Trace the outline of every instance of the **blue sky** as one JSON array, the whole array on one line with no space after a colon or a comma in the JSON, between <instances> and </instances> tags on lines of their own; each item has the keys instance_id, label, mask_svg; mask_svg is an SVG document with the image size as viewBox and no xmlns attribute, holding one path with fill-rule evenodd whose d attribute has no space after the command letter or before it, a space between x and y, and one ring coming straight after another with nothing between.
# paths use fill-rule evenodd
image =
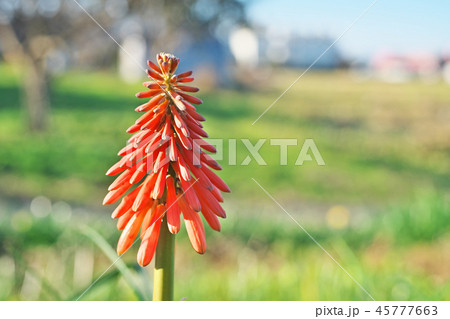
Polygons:
<instances>
[{"instance_id":1,"label":"blue sky","mask_svg":"<svg viewBox=\"0 0 450 319\"><path fill-rule=\"evenodd\" d=\"M437 53L450 52L450 0L379 0L370 10L337 44L341 51L354 58L365 59L375 52L382 51L388 51L397 53L416 52L430 52ZM306 35L327 35L335 39L371 4L372 0L268 0L253 0L249 6L249 13L250 19L260 25L282 32L293 32Z\"/></svg>"}]
</instances>

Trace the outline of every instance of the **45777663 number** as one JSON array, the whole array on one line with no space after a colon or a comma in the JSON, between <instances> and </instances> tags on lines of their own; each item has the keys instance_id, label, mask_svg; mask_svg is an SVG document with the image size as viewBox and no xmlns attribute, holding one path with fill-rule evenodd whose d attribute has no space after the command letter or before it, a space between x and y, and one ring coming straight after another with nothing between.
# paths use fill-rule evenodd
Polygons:
<instances>
[{"instance_id":1,"label":"45777663 number","mask_svg":"<svg viewBox=\"0 0 450 319\"><path fill-rule=\"evenodd\" d=\"M415 315L422 316L420 315L430 316L434 316L438 314L437 306L383 306L385 307L379 306L376 310L377 314L385 316L390 315Z\"/></svg>"}]
</instances>

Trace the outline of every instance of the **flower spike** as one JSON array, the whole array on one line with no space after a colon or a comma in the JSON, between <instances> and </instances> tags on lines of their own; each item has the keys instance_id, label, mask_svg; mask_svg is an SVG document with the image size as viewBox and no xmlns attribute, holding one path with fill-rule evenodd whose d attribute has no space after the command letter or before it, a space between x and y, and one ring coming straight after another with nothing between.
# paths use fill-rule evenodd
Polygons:
<instances>
[{"instance_id":1,"label":"flower spike","mask_svg":"<svg viewBox=\"0 0 450 319\"><path fill-rule=\"evenodd\" d=\"M128 140L129 144L119 151L120 160L108 170L107 175L118 176L108 189L109 193L105 197L104 204L112 204L122 197L121 201L112 214L112 218L118 218L117 228L122 231L117 248L118 254L124 254L136 241L141 240L137 258L139 265L146 266L151 262L157 246L161 227L167 227L172 234L179 233L181 226L180 219L183 218L192 246L196 252L203 254L206 249L205 231L202 217L213 230L220 231L220 218L226 218L225 210L220 206L223 199L221 192L231 192L226 183L210 169L221 170L220 165L206 152L215 153L216 148L202 139L208 136L201 123L205 118L197 113L195 105L203 104L202 100L189 94L200 91L197 87L185 84L193 81L192 71L175 74L181 60L169 53L161 53L156 56L156 63L149 60L147 74L150 80L143 83L147 90L136 94L136 98L149 99L135 109L142 114L126 131L134 135Z\"/></svg>"}]
</instances>

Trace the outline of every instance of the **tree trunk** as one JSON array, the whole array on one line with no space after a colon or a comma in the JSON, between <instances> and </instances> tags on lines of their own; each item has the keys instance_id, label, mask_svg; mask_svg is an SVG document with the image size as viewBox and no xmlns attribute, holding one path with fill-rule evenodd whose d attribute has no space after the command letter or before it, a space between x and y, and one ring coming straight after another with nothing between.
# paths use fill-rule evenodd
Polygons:
<instances>
[{"instance_id":1,"label":"tree trunk","mask_svg":"<svg viewBox=\"0 0 450 319\"><path fill-rule=\"evenodd\" d=\"M49 100L49 96L48 77L44 67L41 62L30 59L24 81L24 87L25 105L27 112L29 130L33 132L41 132L46 130L48 126Z\"/></svg>"}]
</instances>

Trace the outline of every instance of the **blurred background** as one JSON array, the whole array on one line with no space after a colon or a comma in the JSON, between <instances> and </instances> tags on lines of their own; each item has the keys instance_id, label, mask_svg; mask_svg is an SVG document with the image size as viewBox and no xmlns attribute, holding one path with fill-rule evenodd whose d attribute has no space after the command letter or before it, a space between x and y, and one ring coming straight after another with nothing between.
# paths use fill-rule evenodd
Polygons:
<instances>
[{"instance_id":1,"label":"blurred background","mask_svg":"<svg viewBox=\"0 0 450 319\"><path fill-rule=\"evenodd\" d=\"M137 247L132 247L117 264L104 273L116 258L114 248L120 234L110 216L114 207L101 207L101 202L112 179L104 174L117 160L116 152L123 147L128 135L125 130L137 118L135 93L143 89L145 60L164 50L181 58L180 71L192 69L204 103L198 109L207 119L206 128L211 138L224 138L223 159L229 159L227 139L238 138L236 164L220 161L224 169L221 175L233 191L224 199L228 217L223 223L222 233L207 232L208 253L200 257L191 248L184 230L177 237L176 276L176 300L366 300L370 299L250 178L254 178L273 195L376 300L450 300L450 39L449 3L427 3L417 0L378 1L255 125L251 124L370 5L371 1L294 1L188 0L181 1L105 0L57 0L0 0L0 300L75 300L100 276L80 300L137 300L151 297L152 265L142 270L135 262ZM244 137L255 143L260 138L298 138L300 146L289 148L288 165L279 165L279 149L266 143L260 152L268 165L239 165L249 153L241 142ZM301 166L294 165L304 139L313 138L325 162L325 167L310 161ZM105 29L94 23L86 11Z\"/></svg>"}]
</instances>

